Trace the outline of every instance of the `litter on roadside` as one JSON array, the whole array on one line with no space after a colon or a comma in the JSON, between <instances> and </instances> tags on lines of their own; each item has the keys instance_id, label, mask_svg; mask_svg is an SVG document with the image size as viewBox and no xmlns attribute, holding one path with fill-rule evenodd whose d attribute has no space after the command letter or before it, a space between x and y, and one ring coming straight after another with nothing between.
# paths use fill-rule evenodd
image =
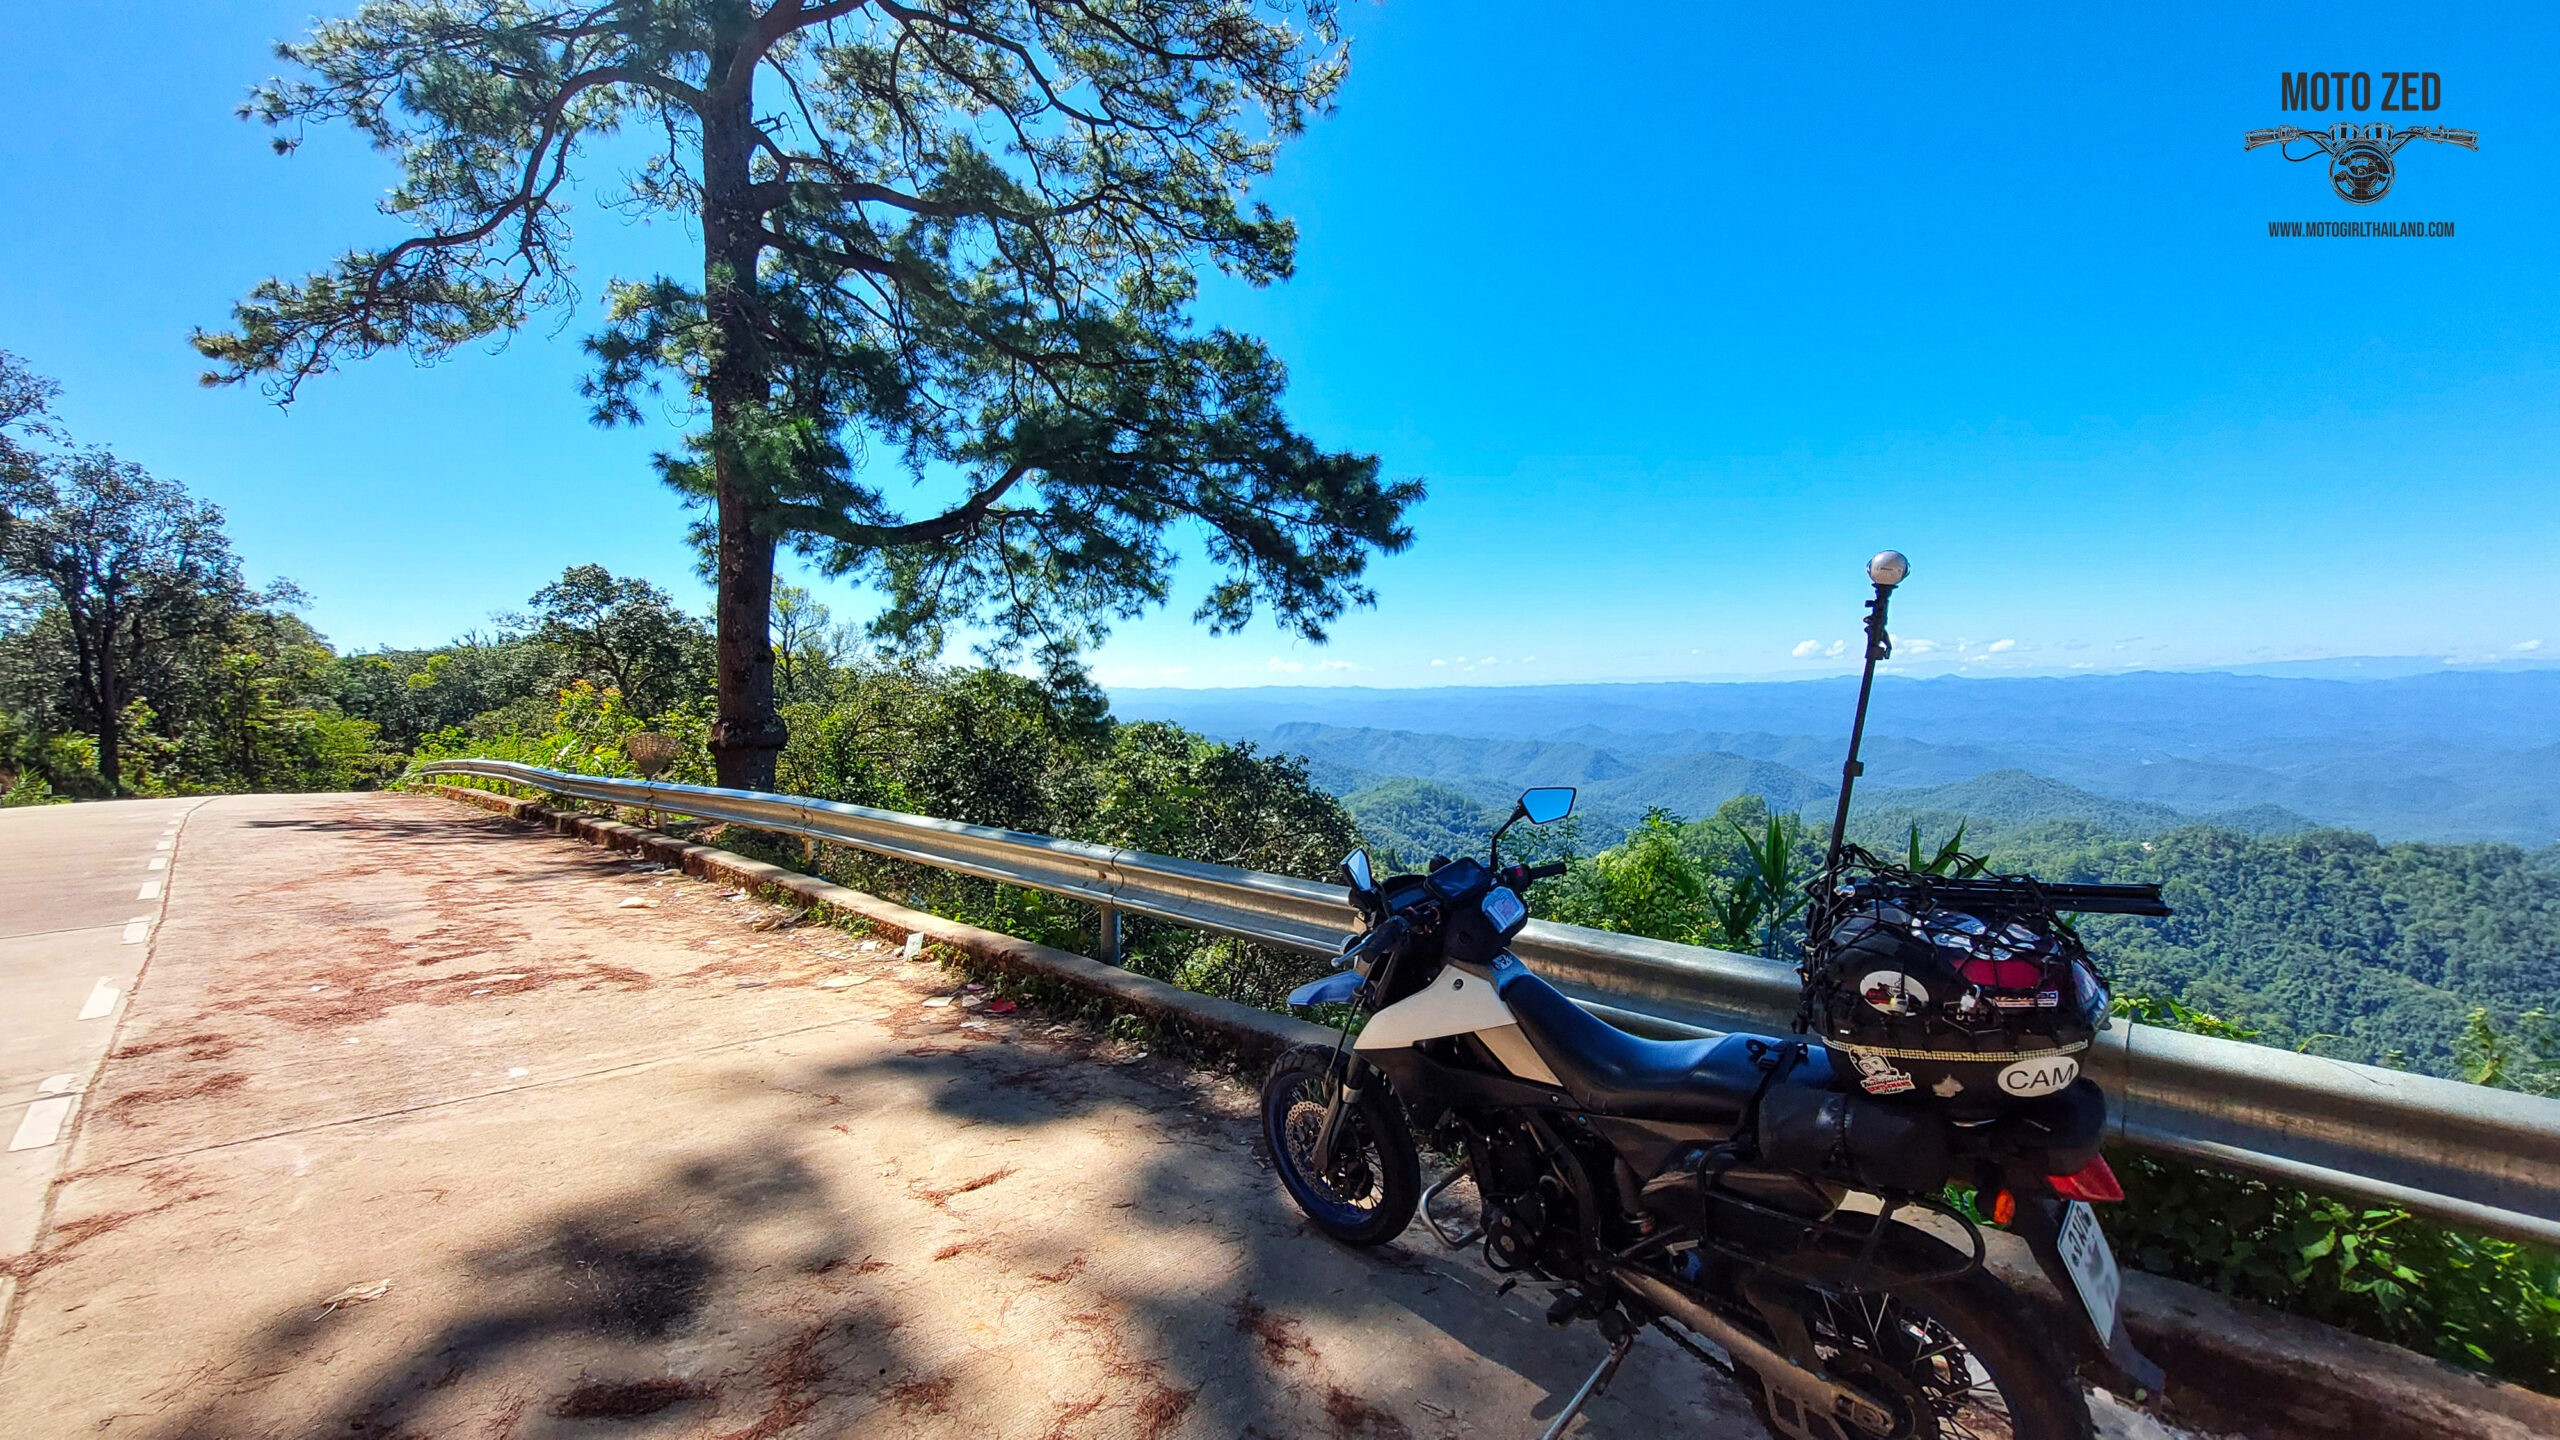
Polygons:
<instances>
[{"instance_id":1,"label":"litter on roadside","mask_svg":"<svg viewBox=\"0 0 2560 1440\"><path fill-rule=\"evenodd\" d=\"M351 1285L325 1300L320 1319L344 1306L361 1304L382 1298L390 1292L393 1282L388 1278L371 1282Z\"/></svg>"},{"instance_id":2,"label":"litter on roadside","mask_svg":"<svg viewBox=\"0 0 2560 1440\"><path fill-rule=\"evenodd\" d=\"M818 981L819 988L834 989L848 988L866 983L873 977L861 976L839 975Z\"/></svg>"},{"instance_id":3,"label":"litter on roadside","mask_svg":"<svg viewBox=\"0 0 2560 1440\"><path fill-rule=\"evenodd\" d=\"M925 936L920 932L909 932L904 943L903 955L907 961L921 960Z\"/></svg>"},{"instance_id":4,"label":"litter on roadside","mask_svg":"<svg viewBox=\"0 0 2560 1440\"><path fill-rule=\"evenodd\" d=\"M986 1013L999 1015L1012 1014L1018 1009L1017 1003L1009 999L997 998L987 1002L984 1008Z\"/></svg>"},{"instance_id":5,"label":"litter on roadside","mask_svg":"<svg viewBox=\"0 0 2560 1440\"><path fill-rule=\"evenodd\" d=\"M648 899L637 897L630 897L620 901L617 908L654 908L654 902Z\"/></svg>"},{"instance_id":6,"label":"litter on roadside","mask_svg":"<svg viewBox=\"0 0 2560 1440\"><path fill-rule=\"evenodd\" d=\"M963 1009L976 1010L984 1006L988 1003L983 996L972 994L963 997L960 1002Z\"/></svg>"},{"instance_id":7,"label":"litter on roadside","mask_svg":"<svg viewBox=\"0 0 2560 1440\"><path fill-rule=\"evenodd\" d=\"M946 995L937 995L925 999L922 1004L929 1008L944 1008L951 1005L953 997Z\"/></svg>"}]
</instances>

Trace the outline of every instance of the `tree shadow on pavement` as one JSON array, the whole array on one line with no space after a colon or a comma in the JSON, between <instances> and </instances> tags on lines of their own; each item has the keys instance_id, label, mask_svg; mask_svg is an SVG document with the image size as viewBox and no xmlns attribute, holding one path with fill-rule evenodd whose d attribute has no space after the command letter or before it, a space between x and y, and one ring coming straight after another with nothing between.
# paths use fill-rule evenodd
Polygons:
<instances>
[{"instance_id":1,"label":"tree shadow on pavement","mask_svg":"<svg viewBox=\"0 0 2560 1440\"><path fill-rule=\"evenodd\" d=\"M615 1435L692 1431L716 1420L739 1419L709 1433L776 1436L813 1409L827 1372L899 1374L896 1320L872 1301L849 1295L785 1318L762 1315L754 1302L754 1275L780 1258L802 1274L853 1273L857 1241L824 1184L788 1151L758 1140L682 1164L655 1186L575 1208L463 1256L450 1295L403 1296L410 1310L444 1301L445 1317L385 1357L341 1376L347 1352L364 1353L367 1322L400 1323L387 1306L304 1306L273 1316L230 1361L178 1380L189 1406L150 1431L159 1440L228 1440L265 1434L390 1438L469 1433L526 1440L597 1433L590 1422L616 1421ZM708 1334L741 1340L710 1364L669 1364Z\"/></svg>"},{"instance_id":2,"label":"tree shadow on pavement","mask_svg":"<svg viewBox=\"0 0 2560 1440\"><path fill-rule=\"evenodd\" d=\"M1406 1437L1537 1432L1579 1386L1607 1349L1591 1326L1553 1329L1542 1318L1550 1296L1536 1285L1506 1298L1498 1276L1447 1248L1418 1223L1400 1240L1365 1251L1343 1247L1318 1233L1283 1196L1251 1115L1214 1114L1164 1079L1100 1065L1043 1045L926 1042L886 1056L814 1067L825 1084L852 1090L895 1081L955 1125L1045 1138L1100 1126L1148 1130L1147 1160L1118 1173L1104 1198L1080 1194L1081 1215L1021 1214L990 1219L988 1264L1015 1276L1075 1272L1114 1238L1166 1257L1106 1282L1098 1309L1111 1353L1198 1408L1196 1433L1245 1436ZM1587 1434L1606 1434L1613 1417L1674 1415L1736 1435L1761 1433L1740 1392L1659 1341L1641 1346L1611 1394L1593 1406ZM1480 1382L1503 1373L1524 1382L1495 1403Z\"/></svg>"},{"instance_id":3,"label":"tree shadow on pavement","mask_svg":"<svg viewBox=\"0 0 2560 1440\"><path fill-rule=\"evenodd\" d=\"M1189 1076L1102 1065L1078 1045L1036 1042L1026 1022L969 1032L948 1012L908 1005L882 1015L890 1034L829 1052L772 1055L720 1081L719 1144L665 1165L654 1177L486 1239L389 1302L273 1313L230 1359L170 1385L178 1409L147 1432L156 1440L312 1435L560 1440L607 1435L742 1440L855 1433L1158 1439L1186 1435L1392 1440L1535 1433L1602 1353L1588 1328L1558 1332L1537 1321L1543 1296L1497 1297L1493 1279L1415 1230L1404 1243L1353 1252L1307 1227L1254 1152L1255 1125L1186 1086ZM1738 1396L1716 1399L1703 1372L1634 1364L1587 1424L1601 1434L1632 1417L1712 1433L1755 1433Z\"/></svg>"}]
</instances>

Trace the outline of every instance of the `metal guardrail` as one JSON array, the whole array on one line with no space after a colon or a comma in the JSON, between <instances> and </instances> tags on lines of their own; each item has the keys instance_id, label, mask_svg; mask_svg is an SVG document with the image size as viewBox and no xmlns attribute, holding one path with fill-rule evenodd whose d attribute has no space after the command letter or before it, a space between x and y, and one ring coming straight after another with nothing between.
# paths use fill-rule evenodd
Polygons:
<instances>
[{"instance_id":1,"label":"metal guardrail","mask_svg":"<svg viewBox=\"0 0 2560 1440\"><path fill-rule=\"evenodd\" d=\"M2560 1246L2560 1101L2122 1022L2100 1035L2085 1068L2110 1094L2111 1123L2124 1143L2320 1191L2377 1200L2480 1232ZM473 776L591 802L739 823L1068 897L1098 907L1106 959L1116 959L1118 916L1125 911L1310 954L1333 955L1354 917L1341 888L1302 880L1056 838L799 797L558 772L504 761L452 760L425 764L415 774ZM1784 1031L1797 1009L1793 969L1761 958L1533 920L1513 946L1523 960L1595 1012L1640 1032L1695 1035L1735 1030Z\"/></svg>"}]
</instances>

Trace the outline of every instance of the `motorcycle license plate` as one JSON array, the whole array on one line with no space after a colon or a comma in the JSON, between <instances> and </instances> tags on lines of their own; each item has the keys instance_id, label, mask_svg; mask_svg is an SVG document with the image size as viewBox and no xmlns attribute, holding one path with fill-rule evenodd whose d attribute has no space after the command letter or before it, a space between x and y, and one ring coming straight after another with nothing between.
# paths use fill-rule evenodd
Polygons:
<instances>
[{"instance_id":1,"label":"motorcycle license plate","mask_svg":"<svg viewBox=\"0 0 2560 1440\"><path fill-rule=\"evenodd\" d=\"M2121 1285L2117 1264L2091 1205L2074 1199L2066 1203L2059 1228L2058 1248L2061 1261L2101 1341L2112 1340L2117 1322Z\"/></svg>"}]
</instances>

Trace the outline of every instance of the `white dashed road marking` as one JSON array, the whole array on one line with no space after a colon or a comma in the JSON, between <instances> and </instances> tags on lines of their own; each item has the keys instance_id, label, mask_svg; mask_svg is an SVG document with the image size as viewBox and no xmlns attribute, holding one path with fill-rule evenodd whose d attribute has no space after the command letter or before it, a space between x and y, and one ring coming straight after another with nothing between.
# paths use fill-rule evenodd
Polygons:
<instances>
[{"instance_id":1,"label":"white dashed road marking","mask_svg":"<svg viewBox=\"0 0 2560 1440\"><path fill-rule=\"evenodd\" d=\"M75 1104L75 1097L65 1095L40 1099L29 1106L8 1147L11 1152L45 1147L55 1143Z\"/></svg>"},{"instance_id":2,"label":"white dashed road marking","mask_svg":"<svg viewBox=\"0 0 2560 1440\"><path fill-rule=\"evenodd\" d=\"M119 988L110 980L102 978L97 983L77 1017L83 1021L103 1018L112 1013L121 995Z\"/></svg>"},{"instance_id":3,"label":"white dashed road marking","mask_svg":"<svg viewBox=\"0 0 2560 1440\"><path fill-rule=\"evenodd\" d=\"M158 871L166 869L168 861L166 856L155 856L148 863L147 869L154 871Z\"/></svg>"},{"instance_id":4,"label":"white dashed road marking","mask_svg":"<svg viewBox=\"0 0 2560 1440\"><path fill-rule=\"evenodd\" d=\"M150 917L137 917L126 924L122 933L122 944L140 944L148 938L151 922Z\"/></svg>"},{"instance_id":5,"label":"white dashed road marking","mask_svg":"<svg viewBox=\"0 0 2560 1440\"><path fill-rule=\"evenodd\" d=\"M144 883L137 895L137 901L153 901L160 898L162 890L162 882L156 879Z\"/></svg>"}]
</instances>

